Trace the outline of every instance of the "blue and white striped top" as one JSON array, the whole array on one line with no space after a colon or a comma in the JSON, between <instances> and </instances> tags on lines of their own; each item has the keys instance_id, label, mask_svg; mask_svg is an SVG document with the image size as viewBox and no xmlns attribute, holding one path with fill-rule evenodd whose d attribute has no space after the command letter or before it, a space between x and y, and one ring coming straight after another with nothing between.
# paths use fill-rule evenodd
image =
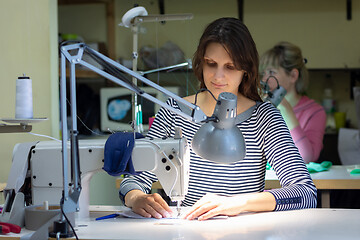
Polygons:
<instances>
[{"instance_id":1,"label":"blue and white striped top","mask_svg":"<svg viewBox=\"0 0 360 240\"><path fill-rule=\"evenodd\" d=\"M201 125L192 122L164 108L160 109L147 136L152 138L173 137L175 133L175 127L181 128L183 136L188 140L190 151L190 175L188 193L182 202L182 206L190 206L207 193L213 193L226 196L247 193L264 192L266 167L268 161L278 176L282 188L269 190L276 199L276 211L316 207L317 201L317 190L300 155L298 150L280 113L273 105L267 102L257 102L256 106L248 111L248 117L242 121L237 123L237 127L242 131L246 145L246 155L244 160L229 164L218 164L202 158L193 152L191 144L194 135ZM120 199L124 197L127 192L134 189L139 189L147 193L151 191L151 183L157 181L156 175L149 172L144 172L139 175L126 177L122 182L120 188ZM176 109L180 109L176 101L170 98L166 103Z\"/></svg>"}]
</instances>

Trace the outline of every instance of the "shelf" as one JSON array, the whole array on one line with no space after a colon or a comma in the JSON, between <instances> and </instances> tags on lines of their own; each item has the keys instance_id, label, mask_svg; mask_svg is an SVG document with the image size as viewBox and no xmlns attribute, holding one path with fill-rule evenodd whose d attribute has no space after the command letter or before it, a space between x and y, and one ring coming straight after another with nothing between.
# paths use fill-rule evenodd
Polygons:
<instances>
[{"instance_id":1,"label":"shelf","mask_svg":"<svg viewBox=\"0 0 360 240\"><path fill-rule=\"evenodd\" d=\"M115 51L115 11L114 13L115 5L114 0L58 0L58 5L64 5L85 4L105 4L106 6L106 11L107 33L107 47L109 55L108 55L111 59L115 59L116 56Z\"/></svg>"},{"instance_id":2,"label":"shelf","mask_svg":"<svg viewBox=\"0 0 360 240\"><path fill-rule=\"evenodd\" d=\"M32 126L30 125L8 125L0 124L0 133L12 133L27 132L31 132L32 128Z\"/></svg>"},{"instance_id":3,"label":"shelf","mask_svg":"<svg viewBox=\"0 0 360 240\"><path fill-rule=\"evenodd\" d=\"M103 53L113 60L116 56L115 51L115 12L114 14L115 9L115 5L114 0L58 0L58 5L92 4L105 4L106 8L107 35L106 52ZM80 69L76 68L76 78L80 79L95 78L103 79L103 77L92 71L84 69ZM67 68L66 75L68 79L70 77L70 73ZM61 77L61 71L59 68L59 74Z\"/></svg>"}]
</instances>

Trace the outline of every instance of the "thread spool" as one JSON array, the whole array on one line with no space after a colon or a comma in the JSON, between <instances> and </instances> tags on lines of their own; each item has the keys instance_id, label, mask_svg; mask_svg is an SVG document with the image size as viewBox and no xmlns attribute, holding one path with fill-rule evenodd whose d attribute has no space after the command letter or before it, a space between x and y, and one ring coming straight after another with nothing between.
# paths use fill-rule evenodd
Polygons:
<instances>
[{"instance_id":1,"label":"thread spool","mask_svg":"<svg viewBox=\"0 0 360 240\"><path fill-rule=\"evenodd\" d=\"M43 206L44 206L44 210L49 210L49 206L48 201L44 201Z\"/></svg>"},{"instance_id":2,"label":"thread spool","mask_svg":"<svg viewBox=\"0 0 360 240\"><path fill-rule=\"evenodd\" d=\"M19 77L18 78L16 82L16 99L15 114L15 118L18 119L32 119L33 117L33 109L32 88L32 81L29 77L24 74L23 76Z\"/></svg>"},{"instance_id":3,"label":"thread spool","mask_svg":"<svg viewBox=\"0 0 360 240\"><path fill-rule=\"evenodd\" d=\"M122 22L118 25L124 26L128 28L131 26L131 22L135 17L140 16L147 16L148 14L147 10L143 7L142 6L138 6L138 7L133 8L128 11L124 14L122 18Z\"/></svg>"}]
</instances>

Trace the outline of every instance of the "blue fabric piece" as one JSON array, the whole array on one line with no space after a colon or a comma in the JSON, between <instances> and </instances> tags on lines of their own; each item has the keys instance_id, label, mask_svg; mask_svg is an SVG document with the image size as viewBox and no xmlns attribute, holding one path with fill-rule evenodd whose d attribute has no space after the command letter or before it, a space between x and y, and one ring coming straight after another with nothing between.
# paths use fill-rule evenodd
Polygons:
<instances>
[{"instance_id":1,"label":"blue fabric piece","mask_svg":"<svg viewBox=\"0 0 360 240\"><path fill-rule=\"evenodd\" d=\"M119 132L111 135L107 140L105 144L104 151L104 165L103 169L111 176L119 176L123 174L130 174L135 175L141 172L136 172L133 166L132 159L131 157L133 148L135 143L134 138L134 132ZM142 134L136 133L136 139L143 138L145 137Z\"/></svg>"}]
</instances>

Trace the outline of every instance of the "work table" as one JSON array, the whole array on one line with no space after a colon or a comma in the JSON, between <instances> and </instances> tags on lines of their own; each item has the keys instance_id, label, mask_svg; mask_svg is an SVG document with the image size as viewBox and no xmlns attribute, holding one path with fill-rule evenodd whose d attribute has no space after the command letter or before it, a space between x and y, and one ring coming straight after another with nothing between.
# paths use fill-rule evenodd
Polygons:
<instances>
[{"instance_id":1,"label":"work table","mask_svg":"<svg viewBox=\"0 0 360 240\"><path fill-rule=\"evenodd\" d=\"M92 212L89 218L77 221L75 228L79 239L85 240L106 239L188 239L249 239L253 240L272 239L311 240L312 239L357 239L360 235L360 209L310 209L276 212L252 213L245 213L235 217L230 217L226 219L218 219L203 221L192 221L177 219L134 219L119 217L105 220L95 221L95 218L110 213L100 210L104 207L99 206L98 212ZM0 239L19 239L19 234L0 235ZM26 229L21 235L30 232ZM116 207L120 211L122 207Z\"/></svg>"}]
</instances>

